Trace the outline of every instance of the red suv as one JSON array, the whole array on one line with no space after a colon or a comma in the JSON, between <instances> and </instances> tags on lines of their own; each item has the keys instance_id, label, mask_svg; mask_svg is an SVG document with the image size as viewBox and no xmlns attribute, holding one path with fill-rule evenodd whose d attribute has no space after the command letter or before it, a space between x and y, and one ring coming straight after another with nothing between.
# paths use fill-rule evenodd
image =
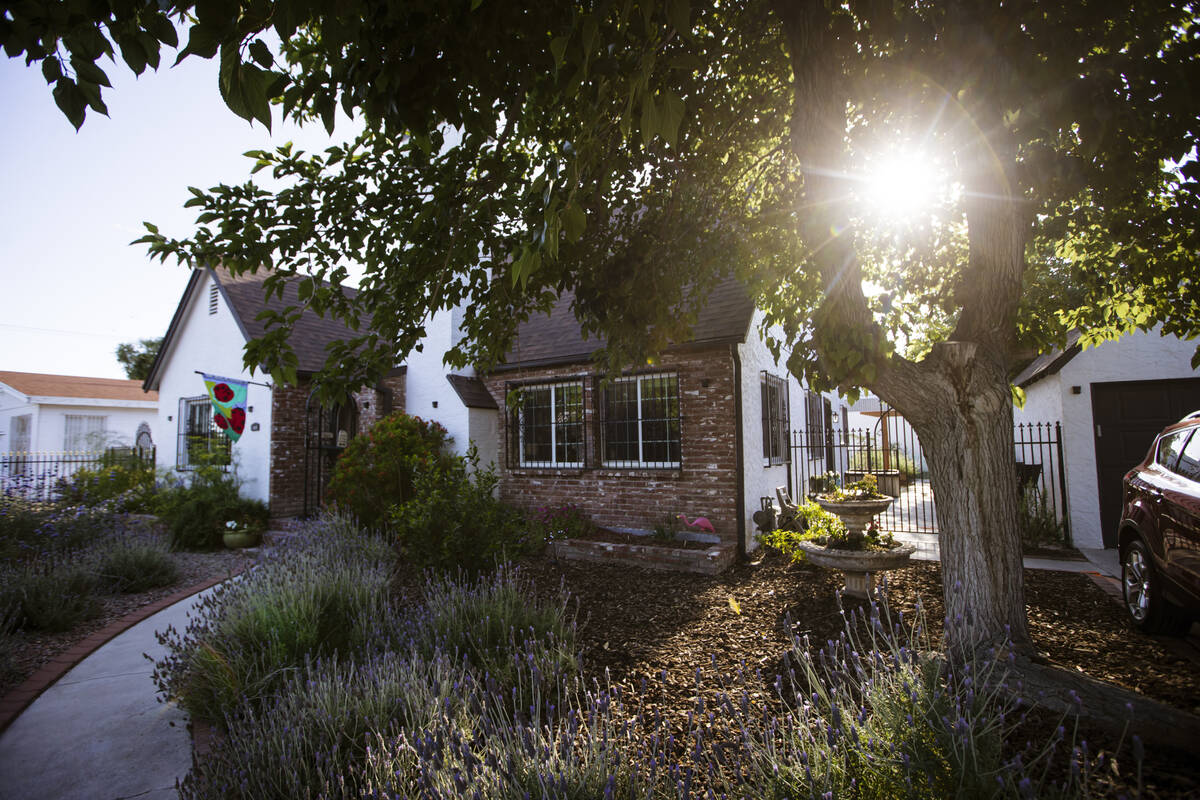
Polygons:
<instances>
[{"instance_id":1,"label":"red suv","mask_svg":"<svg viewBox=\"0 0 1200 800\"><path fill-rule=\"evenodd\" d=\"M1146 632L1181 634L1187 631L1193 619L1200 615L1200 410L1160 432L1144 461L1125 475L1123 508L1118 534L1125 605L1135 626Z\"/></svg>"}]
</instances>

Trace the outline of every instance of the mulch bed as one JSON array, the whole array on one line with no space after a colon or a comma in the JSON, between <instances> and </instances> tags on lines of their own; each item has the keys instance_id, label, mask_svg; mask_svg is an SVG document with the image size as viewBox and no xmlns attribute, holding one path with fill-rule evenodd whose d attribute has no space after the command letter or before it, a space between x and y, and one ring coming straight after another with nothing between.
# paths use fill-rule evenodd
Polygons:
<instances>
[{"instance_id":1,"label":"mulch bed","mask_svg":"<svg viewBox=\"0 0 1200 800\"><path fill-rule=\"evenodd\" d=\"M535 559L523 565L541 591L552 592L562 585L572 593L577 615L579 643L587 674L636 689L649 685L653 703L681 717L696 704L698 674L708 688L740 668L752 676L761 671L762 691L769 693L793 634L807 637L816 647L843 631L843 616L834 599L841 582L841 574L807 565L794 565L775 555L757 562L739 564L719 576L705 576ZM1200 652L1192 641L1139 635L1125 622L1120 607L1086 576L1078 573L1025 570L1025 584L1031 636L1036 649L1052 665L1139 692L1158 701L1194 713L1200 712ZM891 607L912 614L920 597L933 637L938 637L943 613L940 564L924 562L886 574ZM1177 796L1200 792L1200 768L1154 761L1150 754L1147 770L1159 782L1158 796ZM862 606L861 601L845 598L846 610Z\"/></svg>"}]
</instances>

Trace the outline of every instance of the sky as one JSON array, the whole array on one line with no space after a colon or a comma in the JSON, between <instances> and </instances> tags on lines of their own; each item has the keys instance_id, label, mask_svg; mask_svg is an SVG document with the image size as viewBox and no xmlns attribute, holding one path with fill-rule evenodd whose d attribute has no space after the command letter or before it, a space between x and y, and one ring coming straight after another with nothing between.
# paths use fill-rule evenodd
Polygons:
<instances>
[{"instance_id":1,"label":"sky","mask_svg":"<svg viewBox=\"0 0 1200 800\"><path fill-rule=\"evenodd\" d=\"M302 129L276 122L272 134L233 115L219 98L216 62L191 57L172 69L173 53L164 52L162 69L136 77L122 64L102 63L115 87L105 92L108 118L90 112L78 134L57 107L39 69L26 67L23 60L0 57L0 370L116 378L126 377L114 354L118 344L164 335L188 279L187 267L150 260L144 246L129 243L144 234L143 220L157 224L165 235L183 236L190 233L196 210L181 207L190 195L186 187L245 182L252 164L241 153L293 141L309 151L352 136L355 128L342 118L332 141L320 126Z\"/></svg>"}]
</instances>

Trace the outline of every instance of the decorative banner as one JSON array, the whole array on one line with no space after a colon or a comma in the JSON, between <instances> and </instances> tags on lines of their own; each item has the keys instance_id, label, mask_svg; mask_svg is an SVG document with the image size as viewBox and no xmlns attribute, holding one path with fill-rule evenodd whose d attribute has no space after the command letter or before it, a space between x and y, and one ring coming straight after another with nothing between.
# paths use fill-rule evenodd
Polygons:
<instances>
[{"instance_id":1,"label":"decorative banner","mask_svg":"<svg viewBox=\"0 0 1200 800\"><path fill-rule=\"evenodd\" d=\"M238 441L244 430L246 419L247 381L232 379L201 373L214 411L214 422L233 442Z\"/></svg>"}]
</instances>

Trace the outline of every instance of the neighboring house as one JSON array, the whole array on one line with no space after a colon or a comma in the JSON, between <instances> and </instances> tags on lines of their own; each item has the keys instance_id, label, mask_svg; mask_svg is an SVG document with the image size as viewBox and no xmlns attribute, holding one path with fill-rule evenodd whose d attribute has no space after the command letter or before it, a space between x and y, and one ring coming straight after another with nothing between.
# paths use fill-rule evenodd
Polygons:
<instances>
[{"instance_id":1,"label":"neighboring house","mask_svg":"<svg viewBox=\"0 0 1200 800\"><path fill-rule=\"evenodd\" d=\"M158 397L156 392L145 392L139 381L0 371L0 453L37 452L41 453L82 452L98 452L113 446L152 446L157 430Z\"/></svg>"},{"instance_id":2,"label":"neighboring house","mask_svg":"<svg viewBox=\"0 0 1200 800\"><path fill-rule=\"evenodd\" d=\"M253 376L242 366L245 344L266 332L259 312L301 305L295 283L287 286L282 297L263 298L264 272L234 277L225 269L194 269L144 386L160 395L158 465L185 477L205 460L236 469L244 495L267 502L274 518L297 516L317 510L335 457L351 437L394 408L404 408L404 369L396 370L375 387L365 389L332 408L322 408L313 397L309 378L325 364L327 344L354 335L342 323L306 311L295 325L290 341L298 359L298 386L272 388L261 369ZM217 430L202 379L198 372L249 381L246 430L235 445Z\"/></svg>"},{"instance_id":3,"label":"neighboring house","mask_svg":"<svg viewBox=\"0 0 1200 800\"><path fill-rule=\"evenodd\" d=\"M1028 365L1013 381L1026 393L1024 408L1014 410L1015 422L1061 422L1071 536L1075 546L1087 548L1114 547L1123 491L1122 476L1144 457L1154 437L1163 427L1200 408L1200 372L1189 366L1197 342L1154 333L1135 332L1086 350L1080 347L1078 333L1071 334L1065 349L1044 354Z\"/></svg>"},{"instance_id":4,"label":"neighboring house","mask_svg":"<svg viewBox=\"0 0 1200 800\"><path fill-rule=\"evenodd\" d=\"M600 343L584 339L570 308L571 294L561 296L551 312L520 324L516 341L504 363L480 379L500 413L501 498L526 507L575 505L596 524L613 529L645 532L681 513L709 518L720 540L747 550L756 546L752 516L763 498L773 498L775 488L787 485L792 451L788 436L794 421L808 421L824 436L830 422L829 401L806 390L773 358L758 333L760 317L742 286L729 279L715 288L698 317L691 340L668 349L653 365L631 370L607 383L590 359ZM824 462L824 452L815 450L814 457Z\"/></svg>"}]
</instances>

